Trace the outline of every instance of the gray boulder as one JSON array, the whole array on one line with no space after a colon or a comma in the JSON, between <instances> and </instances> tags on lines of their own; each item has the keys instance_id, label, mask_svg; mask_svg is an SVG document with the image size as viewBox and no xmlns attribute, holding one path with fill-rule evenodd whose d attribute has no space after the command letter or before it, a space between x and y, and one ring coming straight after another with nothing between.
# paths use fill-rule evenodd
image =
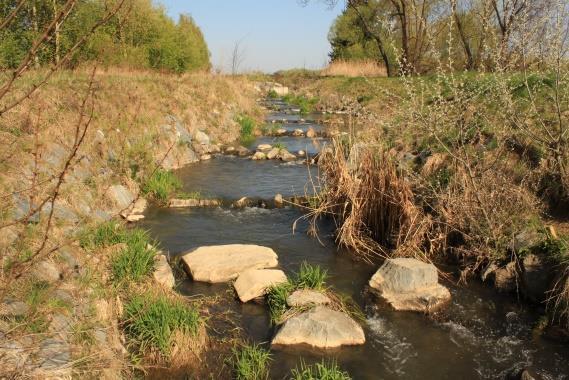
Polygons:
<instances>
[{"instance_id":1,"label":"gray boulder","mask_svg":"<svg viewBox=\"0 0 569 380\"><path fill-rule=\"evenodd\" d=\"M451 295L448 289L438 283L438 273L436 268L433 264L425 263L415 259L409 258L398 258L394 259L387 259L384 263L374 275L369 282L370 287L378 291L379 295L396 310L406 310L428 312L440 306L450 299Z\"/></svg>"},{"instance_id":2,"label":"gray boulder","mask_svg":"<svg viewBox=\"0 0 569 380\"><path fill-rule=\"evenodd\" d=\"M302 313L287 320L276 334L272 341L272 345L290 345L305 344L319 348L334 348L346 345L359 345L365 343L365 337L364 332L361 326L345 314L328 308L324 306L318 306L308 311Z\"/></svg>"},{"instance_id":3,"label":"gray boulder","mask_svg":"<svg viewBox=\"0 0 569 380\"><path fill-rule=\"evenodd\" d=\"M108 199L116 206L121 209L127 209L134 201L135 197L130 190L128 190L125 186L121 185L112 185L108 189L106 194Z\"/></svg>"}]
</instances>

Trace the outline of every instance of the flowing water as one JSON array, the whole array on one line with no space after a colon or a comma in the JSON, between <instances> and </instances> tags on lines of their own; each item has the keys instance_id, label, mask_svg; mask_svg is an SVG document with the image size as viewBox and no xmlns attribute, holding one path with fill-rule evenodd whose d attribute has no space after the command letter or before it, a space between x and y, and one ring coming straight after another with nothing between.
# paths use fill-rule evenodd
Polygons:
<instances>
[{"instance_id":1,"label":"flowing water","mask_svg":"<svg viewBox=\"0 0 569 380\"><path fill-rule=\"evenodd\" d=\"M349 253L336 248L332 238L332 226L326 222L319 224L319 240L307 234L308 225L300 211L294 208L270 209L254 208L236 209L222 207L197 209L150 209L144 224L171 255L177 255L198 246L237 243L257 244L271 247L278 253L280 266L288 274L295 272L304 260L329 270L329 283L336 291L351 296L366 312L365 345L324 351L303 347L274 348L271 378L282 379L303 359L306 364L332 358L355 379L502 379L515 368L532 367L543 379L567 379L569 372L569 347L547 340L532 332L539 316L535 310L480 284L457 287L450 283L444 284L451 289L452 301L441 317L435 319L416 313L396 312L374 303L363 291L376 267L352 260ZM196 191L227 200L235 200L245 196L269 199L277 193L285 195L303 194L313 191L318 173L316 168L309 169L303 163L283 163L279 161L253 161L246 158L220 157L179 170L186 191ZM250 340L268 345L273 334L266 307L257 303L240 304L237 299L234 306L242 315L242 327ZM211 285L184 280L177 289L184 295L213 295L227 292L228 285ZM270 115L269 120L287 120L284 128L305 129L313 124L303 122L281 103L275 101L272 105L280 110ZM327 140L319 139L315 142L304 138L284 137L277 140L292 152L300 149L315 153ZM253 145L275 142L273 138L259 138Z\"/></svg>"}]
</instances>

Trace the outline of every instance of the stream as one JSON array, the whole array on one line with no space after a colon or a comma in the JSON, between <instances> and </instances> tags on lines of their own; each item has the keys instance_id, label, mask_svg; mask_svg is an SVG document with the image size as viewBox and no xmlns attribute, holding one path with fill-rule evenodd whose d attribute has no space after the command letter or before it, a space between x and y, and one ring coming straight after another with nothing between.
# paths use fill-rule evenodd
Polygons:
<instances>
[{"instance_id":1,"label":"stream","mask_svg":"<svg viewBox=\"0 0 569 380\"><path fill-rule=\"evenodd\" d=\"M330 222L322 221L319 225L319 239L307 235L308 223L302 220L302 210L290 207L277 209L217 207L180 209L150 208L142 227L148 230L173 257L200 246L235 243L254 244L271 247L278 254L280 266L289 276L296 271L303 261L319 265L329 272L328 284L340 293L351 296L366 313L365 345L331 350L317 350L306 347L292 347L272 349L271 379L283 379L290 373L290 369L299 366L301 358L308 364L332 358L355 379L504 379L513 369L529 367L544 379L567 379L569 372L569 346L545 339L532 331L540 316L534 308L519 302L512 296L498 294L495 290L474 281L465 286L457 286L449 282L444 283L451 291L453 299L439 318L432 318L418 313L397 312L376 304L363 294L367 283L377 267L353 260L348 252L335 246ZM219 155L213 159L188 166L177 173L183 182L185 191L199 191L207 196L233 201L245 196L272 200L277 193L287 196L308 194L318 189L318 169L299 162L287 163L275 160L256 161L246 158ZM241 326L249 340L268 346L275 330L270 326L267 307L253 302L242 304L236 298L234 306L242 316ZM288 130L313 128L319 130L326 128L318 124L319 115L307 115L305 121L287 105L279 101L270 101L273 112L266 118L269 125L275 120ZM311 154L317 153L328 140L324 138L310 139L299 137L260 137L250 145L281 143L293 154L301 149ZM213 295L228 292L228 284L211 285L186 279L176 289L184 295Z\"/></svg>"}]
</instances>

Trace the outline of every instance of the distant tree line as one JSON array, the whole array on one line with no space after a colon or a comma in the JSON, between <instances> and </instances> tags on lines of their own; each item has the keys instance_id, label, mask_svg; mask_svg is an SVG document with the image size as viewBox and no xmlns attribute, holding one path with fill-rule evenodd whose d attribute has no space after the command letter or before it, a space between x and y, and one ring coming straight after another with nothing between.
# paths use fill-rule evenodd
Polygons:
<instances>
[{"instance_id":1,"label":"distant tree line","mask_svg":"<svg viewBox=\"0 0 569 380\"><path fill-rule=\"evenodd\" d=\"M168 16L163 7L154 5L151 0L126 0L113 17L95 32L65 64L72 68L83 62L96 61L106 65L115 65L136 68L151 68L179 72L210 69L210 55L202 33L190 15L181 15L176 23ZM42 45L42 49L34 56L33 63L35 67L57 64L62 57L116 4L119 0L79 0L75 1L55 0L0 0L0 22L10 19L10 23L0 29L0 70L12 69L22 62L39 36L51 23L55 22L48 43Z\"/></svg>"},{"instance_id":2,"label":"distant tree line","mask_svg":"<svg viewBox=\"0 0 569 380\"><path fill-rule=\"evenodd\" d=\"M555 0L346 0L344 10L331 27L329 38L332 48L330 55L332 60L353 60L374 59L384 65L391 76L403 72L411 74L429 72L442 60L450 62L455 69L479 70L493 70L503 66L518 67L532 57L523 56L523 50L538 51L551 44L539 38L542 34L540 28L549 20L556 20L553 12ZM322 0L330 5L335 5L339 0Z\"/></svg>"}]
</instances>

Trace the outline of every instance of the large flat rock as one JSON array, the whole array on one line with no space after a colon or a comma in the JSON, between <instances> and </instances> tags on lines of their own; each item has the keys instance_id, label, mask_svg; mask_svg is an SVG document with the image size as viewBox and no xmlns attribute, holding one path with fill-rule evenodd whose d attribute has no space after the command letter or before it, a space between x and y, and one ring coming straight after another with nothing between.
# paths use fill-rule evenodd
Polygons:
<instances>
[{"instance_id":1,"label":"large flat rock","mask_svg":"<svg viewBox=\"0 0 569 380\"><path fill-rule=\"evenodd\" d=\"M319 348L333 348L345 345L359 345L365 343L365 336L362 327L352 319L343 313L336 311L324 306L317 306L317 307L291 318L286 321L273 339L272 345L290 345L305 344Z\"/></svg>"},{"instance_id":2,"label":"large flat rock","mask_svg":"<svg viewBox=\"0 0 569 380\"><path fill-rule=\"evenodd\" d=\"M240 274L234 285L239 298L243 302L247 302L255 298L265 295L267 289L272 286L287 282L286 274L282 270L270 269L250 269Z\"/></svg>"},{"instance_id":3,"label":"large flat rock","mask_svg":"<svg viewBox=\"0 0 569 380\"><path fill-rule=\"evenodd\" d=\"M387 259L384 263L369 281L370 287L378 291L379 295L396 310L403 310L427 312L437 308L450 299L451 295L448 289L438 283L438 274L437 269L433 264L425 263L415 259L409 258L397 258L395 259Z\"/></svg>"},{"instance_id":4,"label":"large flat rock","mask_svg":"<svg viewBox=\"0 0 569 380\"><path fill-rule=\"evenodd\" d=\"M257 269L272 268L278 266L278 259L276 254L271 248L254 245L232 244L230 245L208 246L200 247L185 254L182 258L187 270L192 277L194 281L199 281L212 283L227 282L237 278L240 273L250 269Z\"/></svg>"}]
</instances>

